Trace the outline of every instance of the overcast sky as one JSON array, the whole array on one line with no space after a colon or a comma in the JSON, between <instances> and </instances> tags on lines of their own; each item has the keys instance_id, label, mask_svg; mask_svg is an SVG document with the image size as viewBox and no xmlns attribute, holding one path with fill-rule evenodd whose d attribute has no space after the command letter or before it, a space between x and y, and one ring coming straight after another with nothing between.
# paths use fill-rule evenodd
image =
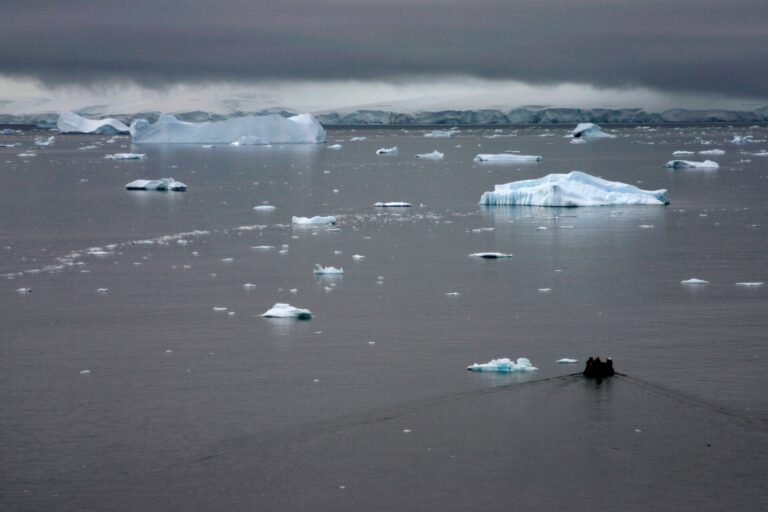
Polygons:
<instances>
[{"instance_id":1,"label":"overcast sky","mask_svg":"<svg viewBox=\"0 0 768 512\"><path fill-rule=\"evenodd\" d=\"M353 80L406 83L415 75L422 83L426 77L462 76L493 81L514 81L531 85L577 83L600 88L646 88L672 94L713 95L738 98L767 98L768 84L768 5L765 0L364 0L130 0L3 0L0 12L0 76L39 79L46 84L86 84L128 79L149 87L201 82L326 81Z\"/></svg>"}]
</instances>

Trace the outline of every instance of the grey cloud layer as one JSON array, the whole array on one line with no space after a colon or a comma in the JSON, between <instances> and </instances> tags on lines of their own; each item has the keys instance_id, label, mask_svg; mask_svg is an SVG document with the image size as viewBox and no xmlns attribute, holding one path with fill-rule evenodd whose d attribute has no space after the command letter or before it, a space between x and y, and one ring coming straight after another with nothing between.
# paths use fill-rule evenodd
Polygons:
<instances>
[{"instance_id":1,"label":"grey cloud layer","mask_svg":"<svg viewBox=\"0 0 768 512\"><path fill-rule=\"evenodd\" d=\"M636 0L494 0L462 1L282 0L278 2L235 0L97 1L73 0L4 1L0 18L0 73L36 76L50 83L130 78L147 84L202 80L389 78L411 75L460 74L538 82L583 82L603 86L644 85L667 90L707 91L744 96L764 96L768 88L768 10L764 0Z\"/></svg>"}]
</instances>

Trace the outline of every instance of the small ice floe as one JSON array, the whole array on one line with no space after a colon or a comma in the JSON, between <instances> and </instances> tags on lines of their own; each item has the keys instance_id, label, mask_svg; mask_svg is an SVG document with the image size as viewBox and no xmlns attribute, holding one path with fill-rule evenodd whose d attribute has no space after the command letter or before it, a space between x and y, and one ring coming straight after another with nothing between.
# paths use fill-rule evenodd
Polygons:
<instances>
[{"instance_id":1,"label":"small ice floe","mask_svg":"<svg viewBox=\"0 0 768 512\"><path fill-rule=\"evenodd\" d=\"M132 181L125 186L127 190L146 190L183 192L187 190L187 185L172 178L161 178L163 179L154 180L140 179Z\"/></svg>"},{"instance_id":2,"label":"small ice floe","mask_svg":"<svg viewBox=\"0 0 768 512\"><path fill-rule=\"evenodd\" d=\"M539 155L525 155L506 153L500 154L478 154L474 159L475 162L506 163L528 163L537 162L543 160L543 157Z\"/></svg>"},{"instance_id":3,"label":"small ice floe","mask_svg":"<svg viewBox=\"0 0 768 512\"><path fill-rule=\"evenodd\" d=\"M541 293L550 293L552 290L552 288L540 288L537 290Z\"/></svg>"},{"instance_id":4,"label":"small ice floe","mask_svg":"<svg viewBox=\"0 0 768 512\"><path fill-rule=\"evenodd\" d=\"M454 136L459 130L435 130L433 131L424 133L424 138L450 138Z\"/></svg>"},{"instance_id":5,"label":"small ice floe","mask_svg":"<svg viewBox=\"0 0 768 512\"><path fill-rule=\"evenodd\" d=\"M24 287L16 290L16 292L23 295L28 294L32 292L32 289L30 288Z\"/></svg>"},{"instance_id":6,"label":"small ice floe","mask_svg":"<svg viewBox=\"0 0 768 512\"><path fill-rule=\"evenodd\" d=\"M475 363L467 367L467 370L478 372L486 371L506 373L534 371L539 369L531 365L530 359L524 358L518 358L516 362L508 358L502 358L498 359L493 359L487 363L481 364Z\"/></svg>"},{"instance_id":7,"label":"small ice floe","mask_svg":"<svg viewBox=\"0 0 768 512\"><path fill-rule=\"evenodd\" d=\"M377 155L396 155L400 152L397 146L393 146L395 147L387 148L379 148L376 152Z\"/></svg>"},{"instance_id":8,"label":"small ice floe","mask_svg":"<svg viewBox=\"0 0 768 512\"><path fill-rule=\"evenodd\" d=\"M276 303L273 307L261 315L262 317L269 318L295 318L301 320L307 320L312 317L312 313L307 309L302 309L294 307L289 304L281 303Z\"/></svg>"},{"instance_id":9,"label":"small ice floe","mask_svg":"<svg viewBox=\"0 0 768 512\"><path fill-rule=\"evenodd\" d=\"M512 254L508 254L497 252L480 252L476 253L473 253L469 256L474 257L488 259L497 259L510 258L514 256Z\"/></svg>"},{"instance_id":10,"label":"small ice floe","mask_svg":"<svg viewBox=\"0 0 768 512\"><path fill-rule=\"evenodd\" d=\"M254 250L269 250L274 249L275 246L271 245L264 245L260 246L252 246L251 249Z\"/></svg>"},{"instance_id":11,"label":"small ice floe","mask_svg":"<svg viewBox=\"0 0 768 512\"><path fill-rule=\"evenodd\" d=\"M233 262L233 258L229 257L230 258L223 258L221 261L224 263L229 263Z\"/></svg>"},{"instance_id":12,"label":"small ice floe","mask_svg":"<svg viewBox=\"0 0 768 512\"><path fill-rule=\"evenodd\" d=\"M109 290L108 288L99 288L95 291L100 294L107 294Z\"/></svg>"},{"instance_id":13,"label":"small ice floe","mask_svg":"<svg viewBox=\"0 0 768 512\"><path fill-rule=\"evenodd\" d=\"M358 254L355 254L352 256L353 260L360 261L364 260L366 256Z\"/></svg>"},{"instance_id":14,"label":"small ice floe","mask_svg":"<svg viewBox=\"0 0 768 512\"><path fill-rule=\"evenodd\" d=\"M34 144L37 146L41 147L45 147L53 145L55 142L55 136L51 136L46 138L42 137L36 137L34 140Z\"/></svg>"},{"instance_id":15,"label":"small ice floe","mask_svg":"<svg viewBox=\"0 0 768 512\"><path fill-rule=\"evenodd\" d=\"M212 307L213 311L220 312L227 311L228 308L226 307Z\"/></svg>"},{"instance_id":16,"label":"small ice floe","mask_svg":"<svg viewBox=\"0 0 768 512\"><path fill-rule=\"evenodd\" d=\"M119 160L140 160L145 158L147 154L131 153L115 153L113 154L109 154L105 155L104 159Z\"/></svg>"},{"instance_id":17,"label":"small ice floe","mask_svg":"<svg viewBox=\"0 0 768 512\"><path fill-rule=\"evenodd\" d=\"M111 253L100 248L92 248L87 251L87 254L95 256L106 256L111 254Z\"/></svg>"},{"instance_id":18,"label":"small ice floe","mask_svg":"<svg viewBox=\"0 0 768 512\"><path fill-rule=\"evenodd\" d=\"M442 160L444 157L444 153L442 153L436 150L432 151L434 152L422 154L418 154L417 153L416 158L429 160Z\"/></svg>"},{"instance_id":19,"label":"small ice floe","mask_svg":"<svg viewBox=\"0 0 768 512\"><path fill-rule=\"evenodd\" d=\"M79 374L82 375L87 375L91 373L91 370L87 369L86 369L79 371Z\"/></svg>"},{"instance_id":20,"label":"small ice floe","mask_svg":"<svg viewBox=\"0 0 768 512\"><path fill-rule=\"evenodd\" d=\"M750 287L756 287L763 286L765 282L737 282L736 284L737 286Z\"/></svg>"},{"instance_id":21,"label":"small ice floe","mask_svg":"<svg viewBox=\"0 0 768 512\"><path fill-rule=\"evenodd\" d=\"M695 154L695 152L693 151L678 150L673 152L673 156L691 156Z\"/></svg>"},{"instance_id":22,"label":"small ice floe","mask_svg":"<svg viewBox=\"0 0 768 512\"><path fill-rule=\"evenodd\" d=\"M273 211L277 208L276 207L272 205L258 205L253 208L254 210L259 211Z\"/></svg>"},{"instance_id":23,"label":"small ice floe","mask_svg":"<svg viewBox=\"0 0 768 512\"><path fill-rule=\"evenodd\" d=\"M573 364L578 362L578 360L576 359L567 358L563 358L556 361L557 364Z\"/></svg>"},{"instance_id":24,"label":"small ice floe","mask_svg":"<svg viewBox=\"0 0 768 512\"><path fill-rule=\"evenodd\" d=\"M242 286L246 289L252 289L257 287L258 286L252 283L246 283Z\"/></svg>"},{"instance_id":25,"label":"small ice floe","mask_svg":"<svg viewBox=\"0 0 768 512\"><path fill-rule=\"evenodd\" d=\"M461 293L459 292L448 292L444 295L451 297L457 297L461 295Z\"/></svg>"},{"instance_id":26,"label":"small ice floe","mask_svg":"<svg viewBox=\"0 0 768 512\"><path fill-rule=\"evenodd\" d=\"M735 135L731 142L733 144L741 145L753 142L753 137L750 135L745 136L741 136Z\"/></svg>"},{"instance_id":27,"label":"small ice floe","mask_svg":"<svg viewBox=\"0 0 768 512\"><path fill-rule=\"evenodd\" d=\"M354 136L356 137L352 137L348 140L356 142L357 141L363 141L367 139L367 137L363 136Z\"/></svg>"},{"instance_id":28,"label":"small ice floe","mask_svg":"<svg viewBox=\"0 0 768 512\"><path fill-rule=\"evenodd\" d=\"M332 266L324 267L319 264L315 264L315 267L313 271L314 275L339 275L344 273L343 268L337 268Z\"/></svg>"},{"instance_id":29,"label":"small ice floe","mask_svg":"<svg viewBox=\"0 0 768 512\"><path fill-rule=\"evenodd\" d=\"M651 229L655 227L654 225L643 224L638 226L641 229Z\"/></svg>"},{"instance_id":30,"label":"small ice floe","mask_svg":"<svg viewBox=\"0 0 768 512\"><path fill-rule=\"evenodd\" d=\"M78 150L84 151L96 149L99 147L96 145L88 145L80 147L79 146Z\"/></svg>"},{"instance_id":31,"label":"small ice floe","mask_svg":"<svg viewBox=\"0 0 768 512\"><path fill-rule=\"evenodd\" d=\"M709 150L699 151L698 153L703 155L720 156L725 154L726 153L724 150L718 149L711 149L713 150Z\"/></svg>"},{"instance_id":32,"label":"small ice floe","mask_svg":"<svg viewBox=\"0 0 768 512\"><path fill-rule=\"evenodd\" d=\"M378 202L373 205L376 207L409 207L413 206L409 203L405 202L400 202L394 201L396 202Z\"/></svg>"},{"instance_id":33,"label":"small ice floe","mask_svg":"<svg viewBox=\"0 0 768 512\"><path fill-rule=\"evenodd\" d=\"M573 140L592 140L604 138L616 138L616 135L610 134L603 131L598 125L591 123L580 123L571 131L571 136Z\"/></svg>"},{"instance_id":34,"label":"small ice floe","mask_svg":"<svg viewBox=\"0 0 768 512\"><path fill-rule=\"evenodd\" d=\"M35 157L38 155L34 153L21 153L16 156L23 158Z\"/></svg>"},{"instance_id":35,"label":"small ice floe","mask_svg":"<svg viewBox=\"0 0 768 512\"><path fill-rule=\"evenodd\" d=\"M682 160L673 160L666 163L663 167L668 168L676 169L687 168L691 168L714 169L719 168L719 164L716 162L710 160L706 160L702 162Z\"/></svg>"},{"instance_id":36,"label":"small ice floe","mask_svg":"<svg viewBox=\"0 0 768 512\"><path fill-rule=\"evenodd\" d=\"M310 218L293 216L292 219L292 224L301 225L336 225L336 217L332 216L315 216Z\"/></svg>"},{"instance_id":37,"label":"small ice floe","mask_svg":"<svg viewBox=\"0 0 768 512\"><path fill-rule=\"evenodd\" d=\"M342 147L342 145L340 144L334 144L326 147L328 148L326 149L341 149Z\"/></svg>"},{"instance_id":38,"label":"small ice floe","mask_svg":"<svg viewBox=\"0 0 768 512\"><path fill-rule=\"evenodd\" d=\"M688 285L704 285L709 284L709 281L704 280L696 278L692 278L685 280L681 281L681 284Z\"/></svg>"},{"instance_id":39,"label":"small ice floe","mask_svg":"<svg viewBox=\"0 0 768 512\"><path fill-rule=\"evenodd\" d=\"M548 228L544 226L540 226L535 229L538 231L543 231L548 230Z\"/></svg>"}]
</instances>

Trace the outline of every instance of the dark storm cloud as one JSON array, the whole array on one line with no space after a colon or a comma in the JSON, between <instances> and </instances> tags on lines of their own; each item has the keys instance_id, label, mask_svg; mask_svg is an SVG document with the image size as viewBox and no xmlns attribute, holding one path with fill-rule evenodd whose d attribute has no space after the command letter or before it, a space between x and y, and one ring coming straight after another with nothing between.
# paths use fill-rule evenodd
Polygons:
<instances>
[{"instance_id":1,"label":"dark storm cloud","mask_svg":"<svg viewBox=\"0 0 768 512\"><path fill-rule=\"evenodd\" d=\"M768 10L765 0L521 0L454 1L450 0L279 0L162 1L5 0L0 11L0 73L37 77L49 83L86 83L96 79L133 79L144 84L220 80L389 78L412 75L457 74L520 80L533 83L582 82L603 86L649 86L667 90L703 91L763 97L768 89Z\"/></svg>"}]
</instances>

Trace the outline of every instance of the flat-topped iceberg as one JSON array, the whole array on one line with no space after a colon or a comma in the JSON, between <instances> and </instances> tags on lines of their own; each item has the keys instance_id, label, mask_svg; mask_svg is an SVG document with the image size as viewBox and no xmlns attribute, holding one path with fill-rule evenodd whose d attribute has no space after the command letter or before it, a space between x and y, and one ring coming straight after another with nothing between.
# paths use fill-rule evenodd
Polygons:
<instances>
[{"instance_id":1,"label":"flat-topped iceberg","mask_svg":"<svg viewBox=\"0 0 768 512\"><path fill-rule=\"evenodd\" d=\"M62 112L57 121L57 128L60 133L107 134L128 133L129 127L119 120L112 118L106 118L98 120L89 119L81 116L73 112Z\"/></svg>"},{"instance_id":2,"label":"flat-topped iceberg","mask_svg":"<svg viewBox=\"0 0 768 512\"><path fill-rule=\"evenodd\" d=\"M336 225L336 218L333 216L315 216L310 218L293 216L292 219L292 224L303 225Z\"/></svg>"},{"instance_id":3,"label":"flat-topped iceberg","mask_svg":"<svg viewBox=\"0 0 768 512\"><path fill-rule=\"evenodd\" d=\"M516 362L508 358L500 358L498 359L493 359L487 363L481 364L475 363L467 367L467 370L471 371L480 372L486 371L506 373L535 371L539 369L533 366L528 358L518 358Z\"/></svg>"},{"instance_id":4,"label":"flat-topped iceberg","mask_svg":"<svg viewBox=\"0 0 768 512\"><path fill-rule=\"evenodd\" d=\"M275 303L273 307L261 315L262 317L269 318L295 318L301 320L310 320L312 316L311 310L297 308L285 303Z\"/></svg>"},{"instance_id":5,"label":"flat-topped iceberg","mask_svg":"<svg viewBox=\"0 0 768 512\"><path fill-rule=\"evenodd\" d=\"M507 163L531 163L541 161L544 157L537 155L522 155L516 154L504 153L502 154L478 154L474 159L475 162Z\"/></svg>"},{"instance_id":6,"label":"flat-topped iceberg","mask_svg":"<svg viewBox=\"0 0 768 512\"><path fill-rule=\"evenodd\" d=\"M344 273L343 268L337 268L332 266L324 267L319 264L315 264L315 267L313 271L314 275L339 275Z\"/></svg>"},{"instance_id":7,"label":"flat-topped iceberg","mask_svg":"<svg viewBox=\"0 0 768 512\"><path fill-rule=\"evenodd\" d=\"M425 133L423 137L430 138L450 138L454 136L459 130L437 130Z\"/></svg>"},{"instance_id":8,"label":"flat-topped iceberg","mask_svg":"<svg viewBox=\"0 0 768 512\"><path fill-rule=\"evenodd\" d=\"M226 144L245 141L251 143L273 144L290 143L324 143L326 139L325 131L311 114L302 114L287 118L278 115L250 116L231 118L223 121L198 123L184 122L169 114L164 114L153 124L143 119L135 120L129 128L134 143L175 143Z\"/></svg>"},{"instance_id":9,"label":"flat-topped iceberg","mask_svg":"<svg viewBox=\"0 0 768 512\"><path fill-rule=\"evenodd\" d=\"M513 254L510 254L498 252L479 252L470 254L471 257L474 257L486 259L502 259L509 258L513 257Z\"/></svg>"},{"instance_id":10,"label":"flat-topped iceberg","mask_svg":"<svg viewBox=\"0 0 768 512\"><path fill-rule=\"evenodd\" d=\"M172 178L163 178L156 180L138 179L126 184L126 190L144 190L167 191L187 191L187 185Z\"/></svg>"},{"instance_id":11,"label":"flat-topped iceberg","mask_svg":"<svg viewBox=\"0 0 768 512\"><path fill-rule=\"evenodd\" d=\"M598 125L591 123L579 123L572 132L571 135L573 139L577 139L590 140L604 138L616 138L615 135L604 132Z\"/></svg>"},{"instance_id":12,"label":"flat-topped iceberg","mask_svg":"<svg viewBox=\"0 0 768 512\"><path fill-rule=\"evenodd\" d=\"M718 149L711 149L713 150L709 150L699 151L699 154L705 155L720 156L725 154L726 153L724 150Z\"/></svg>"},{"instance_id":13,"label":"flat-topped iceberg","mask_svg":"<svg viewBox=\"0 0 768 512\"><path fill-rule=\"evenodd\" d=\"M145 158L147 154L131 153L116 153L114 154L109 154L105 155L104 159L119 160L140 160Z\"/></svg>"},{"instance_id":14,"label":"flat-topped iceberg","mask_svg":"<svg viewBox=\"0 0 768 512\"><path fill-rule=\"evenodd\" d=\"M670 204L666 188L654 191L643 190L633 185L605 180L580 171L573 171L567 174L550 174L539 179L523 180L495 186L494 191L485 192L480 199L481 205L514 205L556 207L625 205L659 205Z\"/></svg>"},{"instance_id":15,"label":"flat-topped iceberg","mask_svg":"<svg viewBox=\"0 0 768 512\"><path fill-rule=\"evenodd\" d=\"M693 151L679 150L672 152L673 156L691 156L695 154L695 152Z\"/></svg>"},{"instance_id":16,"label":"flat-topped iceberg","mask_svg":"<svg viewBox=\"0 0 768 512\"><path fill-rule=\"evenodd\" d=\"M411 203L404 202L400 202L394 201L396 202L376 202L373 207L396 207L394 208L411 207Z\"/></svg>"},{"instance_id":17,"label":"flat-topped iceberg","mask_svg":"<svg viewBox=\"0 0 768 512\"><path fill-rule=\"evenodd\" d=\"M706 160L702 162L695 161L679 160L673 160L666 163L663 167L668 168L676 169L687 168L693 168L714 169L719 168L719 164L716 162L710 160Z\"/></svg>"},{"instance_id":18,"label":"flat-topped iceberg","mask_svg":"<svg viewBox=\"0 0 768 512\"><path fill-rule=\"evenodd\" d=\"M444 153L442 153L436 150L432 151L434 152L422 154L418 154L417 153L416 158L431 160L442 160L444 157Z\"/></svg>"}]
</instances>

